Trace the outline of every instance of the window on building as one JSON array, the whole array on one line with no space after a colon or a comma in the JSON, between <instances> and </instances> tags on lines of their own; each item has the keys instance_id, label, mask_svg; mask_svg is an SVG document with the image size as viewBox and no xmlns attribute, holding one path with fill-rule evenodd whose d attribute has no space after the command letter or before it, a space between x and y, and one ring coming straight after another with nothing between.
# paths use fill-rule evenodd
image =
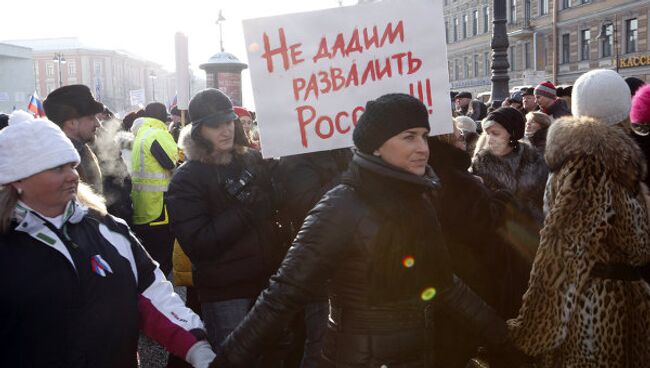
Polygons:
<instances>
[{"instance_id":1,"label":"window on building","mask_svg":"<svg viewBox=\"0 0 650 368\"><path fill-rule=\"evenodd\" d=\"M602 57L611 57L612 55L613 39L613 25L609 24L611 25L606 26L605 29L605 38L601 39L601 50Z\"/></svg>"},{"instance_id":2,"label":"window on building","mask_svg":"<svg viewBox=\"0 0 650 368\"><path fill-rule=\"evenodd\" d=\"M567 9L571 7L571 0L562 0L562 9Z\"/></svg>"},{"instance_id":3,"label":"window on building","mask_svg":"<svg viewBox=\"0 0 650 368\"><path fill-rule=\"evenodd\" d=\"M516 46L511 46L509 49L509 57L510 67L510 71L515 71L516 69Z\"/></svg>"},{"instance_id":4,"label":"window on building","mask_svg":"<svg viewBox=\"0 0 650 368\"><path fill-rule=\"evenodd\" d=\"M638 21L635 17L634 19L630 19L626 20L626 53L632 53L637 51L638 29Z\"/></svg>"},{"instance_id":5,"label":"window on building","mask_svg":"<svg viewBox=\"0 0 650 368\"><path fill-rule=\"evenodd\" d=\"M458 41L458 19L456 16L453 20L453 41L456 42Z\"/></svg>"},{"instance_id":6,"label":"window on building","mask_svg":"<svg viewBox=\"0 0 650 368\"><path fill-rule=\"evenodd\" d=\"M539 0L539 14L540 16L547 15L549 12L549 1L551 0Z\"/></svg>"},{"instance_id":7,"label":"window on building","mask_svg":"<svg viewBox=\"0 0 650 368\"><path fill-rule=\"evenodd\" d=\"M583 60L589 60L590 58L590 41L591 39L590 30L581 30L580 33L580 59Z\"/></svg>"},{"instance_id":8,"label":"window on building","mask_svg":"<svg viewBox=\"0 0 650 368\"><path fill-rule=\"evenodd\" d=\"M490 76L490 65L491 67L490 60L490 52L484 52L484 75L486 76Z\"/></svg>"},{"instance_id":9,"label":"window on building","mask_svg":"<svg viewBox=\"0 0 650 368\"><path fill-rule=\"evenodd\" d=\"M531 69L532 69L531 60L532 60L531 53L531 46L530 42L526 42L524 45L524 65L526 70Z\"/></svg>"},{"instance_id":10,"label":"window on building","mask_svg":"<svg viewBox=\"0 0 650 368\"><path fill-rule=\"evenodd\" d=\"M95 74L99 75L100 74L102 73L102 63L99 61L95 61L94 64L94 68Z\"/></svg>"},{"instance_id":11,"label":"window on building","mask_svg":"<svg viewBox=\"0 0 650 368\"><path fill-rule=\"evenodd\" d=\"M580 0L580 3L583 4L587 4L591 3L591 0Z\"/></svg>"},{"instance_id":12,"label":"window on building","mask_svg":"<svg viewBox=\"0 0 650 368\"><path fill-rule=\"evenodd\" d=\"M462 18L463 20L462 29L462 33L463 39L466 39L467 37L468 15L466 14L464 14Z\"/></svg>"},{"instance_id":13,"label":"window on building","mask_svg":"<svg viewBox=\"0 0 650 368\"><path fill-rule=\"evenodd\" d=\"M49 77L54 76L54 67L53 63L49 63L49 61L46 65L46 75Z\"/></svg>"},{"instance_id":14,"label":"window on building","mask_svg":"<svg viewBox=\"0 0 650 368\"><path fill-rule=\"evenodd\" d=\"M469 79L470 77L470 67L467 56L466 58L465 56L463 59L464 66L463 64L464 70L464 77L465 79Z\"/></svg>"},{"instance_id":15,"label":"window on building","mask_svg":"<svg viewBox=\"0 0 650 368\"><path fill-rule=\"evenodd\" d=\"M490 22L489 18L490 12L489 6L484 6L483 9L483 33L488 33L490 29Z\"/></svg>"},{"instance_id":16,"label":"window on building","mask_svg":"<svg viewBox=\"0 0 650 368\"><path fill-rule=\"evenodd\" d=\"M450 42L449 37L449 22L447 21L445 21L445 37L446 43L448 43Z\"/></svg>"},{"instance_id":17,"label":"window on building","mask_svg":"<svg viewBox=\"0 0 650 368\"><path fill-rule=\"evenodd\" d=\"M565 64L570 62L570 34L567 33L562 35L562 43L561 41L562 54L561 63Z\"/></svg>"},{"instance_id":18,"label":"window on building","mask_svg":"<svg viewBox=\"0 0 650 368\"><path fill-rule=\"evenodd\" d=\"M75 61L68 61L68 74L72 76L76 75L76 65Z\"/></svg>"},{"instance_id":19,"label":"window on building","mask_svg":"<svg viewBox=\"0 0 650 368\"><path fill-rule=\"evenodd\" d=\"M531 0L524 0L524 20L526 24L526 25L530 22L531 18L532 9Z\"/></svg>"},{"instance_id":20,"label":"window on building","mask_svg":"<svg viewBox=\"0 0 650 368\"><path fill-rule=\"evenodd\" d=\"M456 58L454 68L454 72L455 80L459 80L460 78L460 71L459 60L457 59Z\"/></svg>"},{"instance_id":21,"label":"window on building","mask_svg":"<svg viewBox=\"0 0 650 368\"><path fill-rule=\"evenodd\" d=\"M473 12L472 25L472 35L475 36L478 34L478 25L479 17L478 10L474 10Z\"/></svg>"},{"instance_id":22,"label":"window on building","mask_svg":"<svg viewBox=\"0 0 650 368\"><path fill-rule=\"evenodd\" d=\"M473 57L473 76L474 78L478 78L479 74L479 55L477 54L476 53Z\"/></svg>"},{"instance_id":23,"label":"window on building","mask_svg":"<svg viewBox=\"0 0 650 368\"><path fill-rule=\"evenodd\" d=\"M516 23L517 19L517 10L516 6L517 0L508 0L509 2L509 7L510 13L509 11L510 19L510 23Z\"/></svg>"},{"instance_id":24,"label":"window on building","mask_svg":"<svg viewBox=\"0 0 650 368\"><path fill-rule=\"evenodd\" d=\"M38 61L35 61L33 65L34 67L34 73L37 78L38 78L39 72L39 65Z\"/></svg>"}]
</instances>

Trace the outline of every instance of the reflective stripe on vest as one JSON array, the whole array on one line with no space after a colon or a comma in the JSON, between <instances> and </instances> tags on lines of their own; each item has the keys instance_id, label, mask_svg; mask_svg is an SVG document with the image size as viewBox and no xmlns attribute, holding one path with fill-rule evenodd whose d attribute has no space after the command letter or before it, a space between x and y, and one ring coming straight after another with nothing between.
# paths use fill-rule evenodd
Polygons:
<instances>
[{"instance_id":1,"label":"reflective stripe on vest","mask_svg":"<svg viewBox=\"0 0 650 368\"><path fill-rule=\"evenodd\" d=\"M160 185L148 184L132 183L132 188L133 190L150 192L166 192L168 188L168 185Z\"/></svg>"}]
</instances>

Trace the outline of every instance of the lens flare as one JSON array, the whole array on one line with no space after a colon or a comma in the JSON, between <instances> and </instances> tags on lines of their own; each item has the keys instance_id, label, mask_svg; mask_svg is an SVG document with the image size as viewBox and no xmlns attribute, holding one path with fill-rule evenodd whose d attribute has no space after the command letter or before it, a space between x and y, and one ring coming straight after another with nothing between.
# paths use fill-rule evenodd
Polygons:
<instances>
[{"instance_id":1,"label":"lens flare","mask_svg":"<svg viewBox=\"0 0 650 368\"><path fill-rule=\"evenodd\" d=\"M402 261L403 266L406 268L410 268L414 266L415 260L412 256L406 256Z\"/></svg>"},{"instance_id":2,"label":"lens flare","mask_svg":"<svg viewBox=\"0 0 650 368\"><path fill-rule=\"evenodd\" d=\"M421 299L424 301L429 301L433 299L435 297L436 293L436 289L432 287L428 287L430 288L426 288L421 294Z\"/></svg>"}]
</instances>

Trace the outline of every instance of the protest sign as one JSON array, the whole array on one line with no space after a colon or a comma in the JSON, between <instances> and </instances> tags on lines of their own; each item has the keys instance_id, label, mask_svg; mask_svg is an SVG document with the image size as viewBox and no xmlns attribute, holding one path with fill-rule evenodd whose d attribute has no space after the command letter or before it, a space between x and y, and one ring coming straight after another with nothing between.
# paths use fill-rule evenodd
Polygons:
<instances>
[{"instance_id":1,"label":"protest sign","mask_svg":"<svg viewBox=\"0 0 650 368\"><path fill-rule=\"evenodd\" d=\"M243 22L250 66L257 117L260 128L262 152L265 157L276 157L352 146L352 131L367 101L388 93L408 93L422 100L431 114L432 135L450 133L452 128L442 0L385 0L380 2L311 12L247 20Z\"/></svg>"}]
</instances>

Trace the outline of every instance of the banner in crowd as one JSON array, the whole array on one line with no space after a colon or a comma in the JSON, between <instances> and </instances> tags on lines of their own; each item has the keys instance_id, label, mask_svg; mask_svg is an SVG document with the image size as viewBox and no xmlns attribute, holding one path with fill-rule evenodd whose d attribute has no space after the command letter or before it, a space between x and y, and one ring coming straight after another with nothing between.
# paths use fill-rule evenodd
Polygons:
<instances>
[{"instance_id":1,"label":"banner in crowd","mask_svg":"<svg viewBox=\"0 0 650 368\"><path fill-rule=\"evenodd\" d=\"M367 101L388 93L408 93L420 99L428 107L431 118L432 135L450 133L452 129L444 22L441 1L425 0L386 0L379 2L312 12L246 20L244 25L257 117L260 130L263 157L276 157L352 146L352 131Z\"/></svg>"}]
</instances>

